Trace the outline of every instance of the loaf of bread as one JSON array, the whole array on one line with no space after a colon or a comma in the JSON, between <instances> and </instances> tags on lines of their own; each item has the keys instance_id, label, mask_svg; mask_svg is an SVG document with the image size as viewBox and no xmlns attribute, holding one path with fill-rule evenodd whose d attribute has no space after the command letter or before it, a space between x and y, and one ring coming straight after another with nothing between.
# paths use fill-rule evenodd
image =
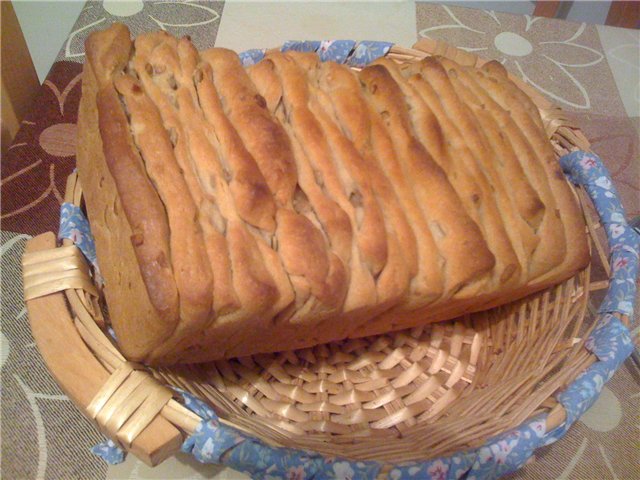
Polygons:
<instances>
[{"instance_id":1,"label":"loaf of bread","mask_svg":"<svg viewBox=\"0 0 640 480\"><path fill-rule=\"evenodd\" d=\"M198 52L187 38L176 39L165 32L146 33L132 41L127 27L116 24L87 38L79 117L78 170L96 246L110 318L122 351L129 359L159 365L196 362L305 347L336 340L371 335L452 318L516 300L568 278L588 264L589 252L584 220L573 191L560 170L536 106L509 78L501 65L492 62L479 69L464 67L444 58L431 57L409 65L382 58L360 71L320 59L314 53L270 52L261 62L245 70L235 52L219 48Z\"/></svg>"}]
</instances>

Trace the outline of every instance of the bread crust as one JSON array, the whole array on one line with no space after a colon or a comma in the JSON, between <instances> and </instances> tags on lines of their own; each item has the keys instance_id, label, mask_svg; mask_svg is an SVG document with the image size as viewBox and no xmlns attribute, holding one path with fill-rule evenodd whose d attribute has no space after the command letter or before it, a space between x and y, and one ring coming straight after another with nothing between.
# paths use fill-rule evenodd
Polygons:
<instances>
[{"instance_id":1,"label":"bread crust","mask_svg":"<svg viewBox=\"0 0 640 480\"><path fill-rule=\"evenodd\" d=\"M131 41L126 27L115 26L109 30L92 33L86 41L87 60L83 72L83 91L78 120L79 137L85 140L78 143L77 161L80 180L84 188L84 196L96 244L96 249L100 258L112 258L111 262L101 262L101 272L105 280L104 293L110 305L110 320L123 337L120 343L123 352L129 359L140 360L173 332L179 321L179 298L171 263L171 253L169 245L169 228L163 205L148 177L132 137L126 115L112 81L114 75L120 74L127 64L131 49ZM137 334L138 327L147 333L143 336Z\"/></svg>"},{"instance_id":2,"label":"bread crust","mask_svg":"<svg viewBox=\"0 0 640 480\"><path fill-rule=\"evenodd\" d=\"M359 74L366 87L374 105L394 142L401 163L402 175L410 184L422 209L423 214L444 260L444 277L445 287L443 291L445 298L458 294L473 294L484 285L487 274L494 268L495 260L478 225L463 207L463 203L444 170L431 155L424 140L412 135L414 131L413 121L410 117L407 104L408 100L404 93L411 87L402 79L392 62L382 62L364 69ZM429 144L429 148L434 148L433 144ZM438 198L437 204L433 199Z\"/></svg>"},{"instance_id":3,"label":"bread crust","mask_svg":"<svg viewBox=\"0 0 640 480\"><path fill-rule=\"evenodd\" d=\"M333 154L326 140L323 128L309 108L310 96L305 73L292 59L280 53L273 53L266 57L273 62L279 80L282 84L283 100L287 110L286 119L292 130L293 135L301 148L300 154L306 155L313 174L313 178L324 194L331 198L349 218L350 230L354 234L350 249L350 284L344 306L345 312L377 304L377 295L373 273L375 266L368 263L358 246L363 233L356 219L356 213L346 194L344 187L333 163Z\"/></svg>"},{"instance_id":4,"label":"bread crust","mask_svg":"<svg viewBox=\"0 0 640 480\"><path fill-rule=\"evenodd\" d=\"M567 248L562 261L557 268L553 269L537 278L533 283L557 280L564 278L586 266L590 258L589 246L585 232L585 222L576 197L560 167L559 163L556 159L551 145L546 137L539 112L529 97L504 76L493 77L501 87L501 93L491 86L494 82L488 79L484 83L503 107L509 111L531 147L537 159L536 165L542 165L546 179L556 201L557 212L564 230ZM485 66L483 70L494 68L500 67ZM482 70L479 75L483 77Z\"/></svg>"}]
</instances>

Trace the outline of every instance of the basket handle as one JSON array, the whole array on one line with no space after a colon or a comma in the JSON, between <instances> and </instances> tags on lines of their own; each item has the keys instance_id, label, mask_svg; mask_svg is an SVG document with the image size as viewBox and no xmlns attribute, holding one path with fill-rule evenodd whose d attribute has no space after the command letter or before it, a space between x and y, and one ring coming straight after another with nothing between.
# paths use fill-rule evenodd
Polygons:
<instances>
[{"instance_id":1,"label":"basket handle","mask_svg":"<svg viewBox=\"0 0 640 480\"><path fill-rule=\"evenodd\" d=\"M84 415L89 417L87 408L109 379L111 375L92 353L78 331L66 305L64 292L58 291L46 295L28 299L26 303L31 330L36 344L46 366L64 393L71 399L73 403L81 408ZM129 450L148 464L155 465L173 454L179 449L183 439L180 431L162 416L157 415L141 432L133 441ZM25 253L30 254L38 252L56 252L56 236L49 232L33 238L27 242Z\"/></svg>"}]
</instances>

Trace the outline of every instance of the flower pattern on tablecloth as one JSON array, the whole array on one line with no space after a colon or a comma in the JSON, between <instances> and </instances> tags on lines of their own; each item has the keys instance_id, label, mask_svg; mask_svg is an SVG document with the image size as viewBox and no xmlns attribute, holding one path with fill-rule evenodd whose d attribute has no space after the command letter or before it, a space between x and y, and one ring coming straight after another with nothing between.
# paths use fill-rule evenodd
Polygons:
<instances>
[{"instance_id":1,"label":"flower pattern on tablecloth","mask_svg":"<svg viewBox=\"0 0 640 480\"><path fill-rule=\"evenodd\" d=\"M35 102L36 108L22 121L22 126L12 144L2 158L1 218L4 229L34 234L57 229L59 208L63 201L63 194L67 177L71 174L75 165L76 122L81 90L81 66L65 62L55 64L39 92Z\"/></svg>"},{"instance_id":2,"label":"flower pattern on tablecloth","mask_svg":"<svg viewBox=\"0 0 640 480\"><path fill-rule=\"evenodd\" d=\"M459 48L482 57L499 60L509 70L542 92L561 106L581 110L593 108L592 93L587 88L591 68L602 63L604 56L601 46L592 44L584 40L586 30L591 37L595 32L595 26L562 22L562 29L550 29L549 22L555 21L538 17L518 16L497 12L439 5L441 11L436 19L433 15L419 27L419 36L446 40Z\"/></svg>"},{"instance_id":3,"label":"flower pattern on tablecloth","mask_svg":"<svg viewBox=\"0 0 640 480\"><path fill-rule=\"evenodd\" d=\"M61 51L58 56L58 60L84 62L84 42L91 32L106 28L114 22L121 22L125 23L134 36L147 32L162 29L178 37L189 35L196 46L200 49L211 48L214 44L224 2L214 1L173 1L140 0L123 2L119 1L88 2L82 11Z\"/></svg>"}]
</instances>

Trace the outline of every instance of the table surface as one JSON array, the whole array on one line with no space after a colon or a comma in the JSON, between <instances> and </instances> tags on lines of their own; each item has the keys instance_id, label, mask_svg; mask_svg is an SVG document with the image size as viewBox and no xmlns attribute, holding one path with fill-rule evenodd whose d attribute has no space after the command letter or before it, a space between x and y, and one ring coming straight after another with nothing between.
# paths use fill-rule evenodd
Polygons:
<instances>
[{"instance_id":1,"label":"table surface","mask_svg":"<svg viewBox=\"0 0 640 480\"><path fill-rule=\"evenodd\" d=\"M103 439L66 398L46 371L31 337L22 296L20 258L27 238L49 230L55 231L66 178L75 166L75 137L84 41L89 33L117 21L127 24L134 35L160 27L177 36L189 35L199 48L221 46L239 50L276 46L290 39L357 39L386 40L410 47L421 36L443 40L483 57L501 60L508 69L532 84L575 118L609 169L630 219L640 214L640 157L639 153L640 111L640 31L416 2L325 4L321 3L127 2L87 2L39 93L39 97L2 162L1 219L2 303L0 364L2 369L2 473L5 478L156 478L161 479L247 478L239 473L209 465L201 465L181 454L152 470L131 456L122 465L108 466L89 452L89 448ZM560 442L538 451L535 460L511 478L626 479L639 478L637 413L640 409L640 372L628 361L603 390L600 398Z\"/></svg>"}]
</instances>

